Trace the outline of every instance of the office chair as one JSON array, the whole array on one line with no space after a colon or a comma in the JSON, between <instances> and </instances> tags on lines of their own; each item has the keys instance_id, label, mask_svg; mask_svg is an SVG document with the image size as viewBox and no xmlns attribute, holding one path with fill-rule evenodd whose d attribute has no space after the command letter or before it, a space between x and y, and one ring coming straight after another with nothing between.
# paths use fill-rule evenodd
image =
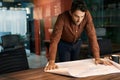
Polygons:
<instances>
[{"instance_id":1,"label":"office chair","mask_svg":"<svg viewBox=\"0 0 120 80\"><path fill-rule=\"evenodd\" d=\"M112 54L112 44L110 39L98 39L98 41L97 39L100 50L100 56L103 57L103 56ZM90 56L88 57L93 56L92 53L91 48L90 50L90 46L88 50L89 55Z\"/></svg>"},{"instance_id":2,"label":"office chair","mask_svg":"<svg viewBox=\"0 0 120 80\"><path fill-rule=\"evenodd\" d=\"M26 54L24 47L20 47L22 48L17 48L5 51L0 52L0 74L3 74L17 71L29 69L28 62Z\"/></svg>"},{"instance_id":3,"label":"office chair","mask_svg":"<svg viewBox=\"0 0 120 80\"><path fill-rule=\"evenodd\" d=\"M19 47L24 47L24 44L21 40L19 35L15 34L10 34L12 35L5 35L1 37L2 41L2 44L3 50L8 50L13 49Z\"/></svg>"}]
</instances>

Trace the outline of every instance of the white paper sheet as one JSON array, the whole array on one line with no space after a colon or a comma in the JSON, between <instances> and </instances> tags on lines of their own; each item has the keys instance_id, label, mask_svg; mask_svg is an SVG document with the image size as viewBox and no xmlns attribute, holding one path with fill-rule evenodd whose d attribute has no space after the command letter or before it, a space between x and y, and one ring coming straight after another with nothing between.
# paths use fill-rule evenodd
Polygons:
<instances>
[{"instance_id":1,"label":"white paper sheet","mask_svg":"<svg viewBox=\"0 0 120 80\"><path fill-rule=\"evenodd\" d=\"M110 61L114 64L111 66L110 66L106 65L108 66L100 64L96 65L93 60L94 59L84 59L86 60L81 60L73 61L65 62L55 63L57 64L59 68L57 69L44 71L47 72L58 74L70 76L77 77L85 77L89 76L102 75L113 73L120 73L120 65L112 61Z\"/></svg>"}]
</instances>

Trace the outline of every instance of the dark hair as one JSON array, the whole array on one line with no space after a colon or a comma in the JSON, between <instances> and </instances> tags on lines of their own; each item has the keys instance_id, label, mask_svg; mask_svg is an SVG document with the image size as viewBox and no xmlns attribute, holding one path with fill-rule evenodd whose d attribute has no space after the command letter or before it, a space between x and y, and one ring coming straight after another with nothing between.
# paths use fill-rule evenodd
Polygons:
<instances>
[{"instance_id":1,"label":"dark hair","mask_svg":"<svg viewBox=\"0 0 120 80\"><path fill-rule=\"evenodd\" d=\"M71 13L75 12L76 10L80 10L84 12L87 11L87 7L84 1L82 0L76 0L72 2L71 11Z\"/></svg>"}]
</instances>

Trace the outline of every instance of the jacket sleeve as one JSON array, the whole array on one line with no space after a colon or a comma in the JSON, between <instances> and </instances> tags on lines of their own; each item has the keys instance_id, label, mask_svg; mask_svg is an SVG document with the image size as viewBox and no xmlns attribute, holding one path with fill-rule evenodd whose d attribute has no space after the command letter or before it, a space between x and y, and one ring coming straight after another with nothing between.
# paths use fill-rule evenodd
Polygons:
<instances>
[{"instance_id":1,"label":"jacket sleeve","mask_svg":"<svg viewBox=\"0 0 120 80\"><path fill-rule=\"evenodd\" d=\"M89 11L87 11L86 14L87 19L86 26L86 32L88 36L89 41L92 52L95 58L99 58L100 57L99 53L100 55L99 46L97 40L95 28L92 20L92 17Z\"/></svg>"},{"instance_id":2,"label":"jacket sleeve","mask_svg":"<svg viewBox=\"0 0 120 80\"><path fill-rule=\"evenodd\" d=\"M49 56L49 60L55 60L57 49L58 43L61 37L62 32L63 28L64 22L62 15L59 15L54 26L53 31L51 35L50 43L49 52L48 56L49 54L48 58Z\"/></svg>"}]
</instances>

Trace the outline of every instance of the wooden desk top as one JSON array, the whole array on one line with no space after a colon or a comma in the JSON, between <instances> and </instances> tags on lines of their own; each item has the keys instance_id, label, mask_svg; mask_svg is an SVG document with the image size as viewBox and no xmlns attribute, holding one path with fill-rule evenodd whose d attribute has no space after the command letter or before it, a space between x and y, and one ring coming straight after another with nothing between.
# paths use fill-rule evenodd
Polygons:
<instances>
[{"instance_id":1,"label":"wooden desk top","mask_svg":"<svg viewBox=\"0 0 120 80\"><path fill-rule=\"evenodd\" d=\"M49 73L45 73L42 68L37 68L39 69L32 69L21 71L11 73L0 75L0 80L120 80L120 73L109 74L107 75L96 76L81 78L77 78L65 76L55 74Z\"/></svg>"}]
</instances>

